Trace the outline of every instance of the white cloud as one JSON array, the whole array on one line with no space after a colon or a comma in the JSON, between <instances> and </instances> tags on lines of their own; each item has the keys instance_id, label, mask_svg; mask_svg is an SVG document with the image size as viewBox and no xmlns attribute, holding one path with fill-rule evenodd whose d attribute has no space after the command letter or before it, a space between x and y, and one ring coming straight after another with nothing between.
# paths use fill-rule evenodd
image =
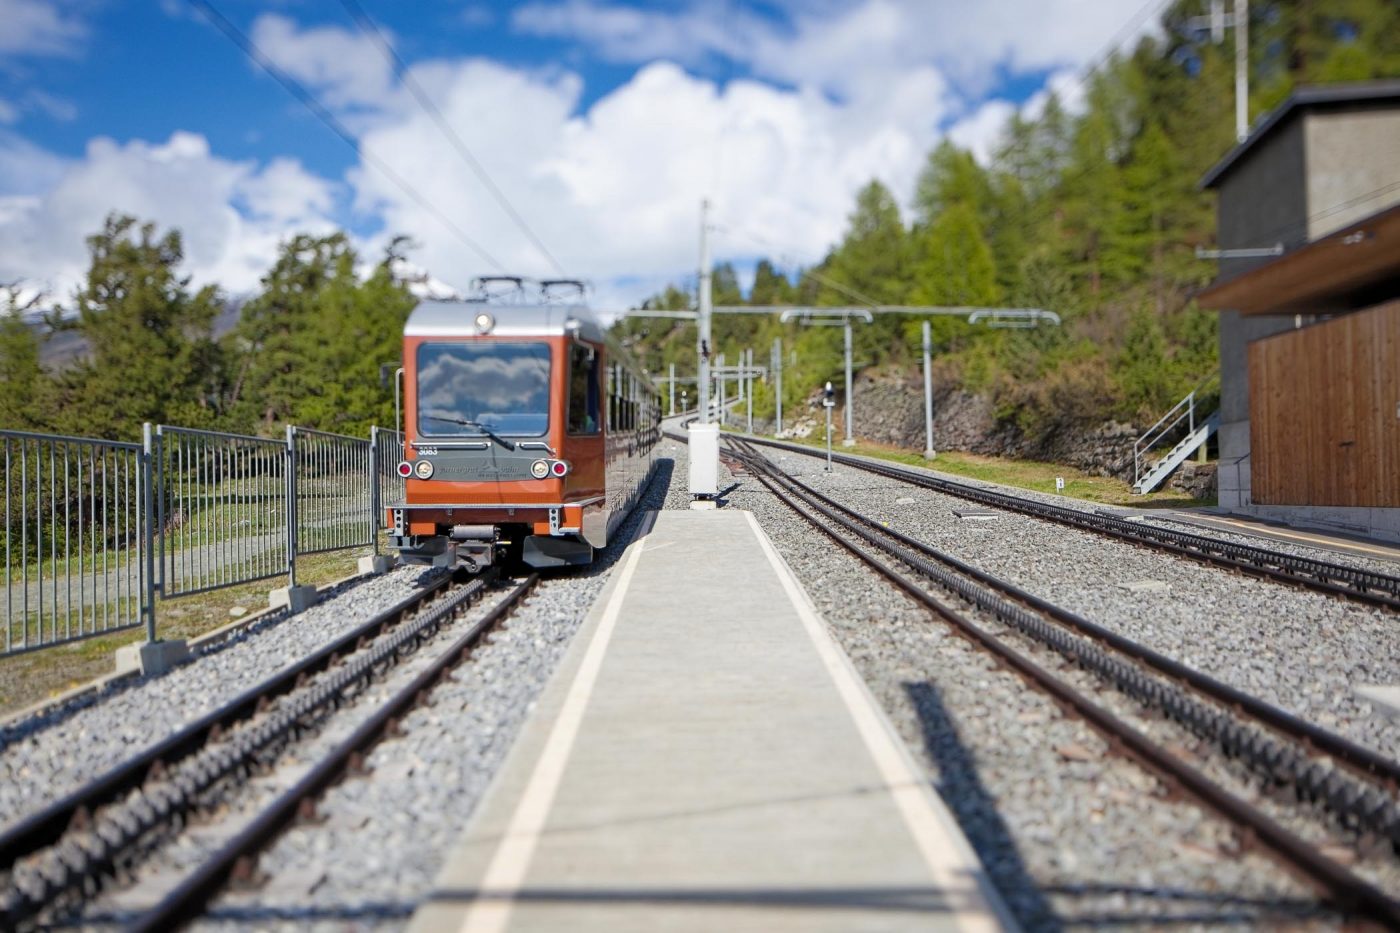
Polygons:
<instances>
[{"instance_id":1,"label":"white cloud","mask_svg":"<svg viewBox=\"0 0 1400 933\"><path fill-rule=\"evenodd\" d=\"M263 14L255 20L252 31L252 40L279 68L298 80L323 90L324 103L334 108L375 108L389 103L395 88L393 68L369 35L330 26L301 30L291 19L275 14Z\"/></svg>"},{"instance_id":2,"label":"white cloud","mask_svg":"<svg viewBox=\"0 0 1400 933\"><path fill-rule=\"evenodd\" d=\"M1124 24L1121 0L998 0L994 3L954 3L923 0L848 0L814 3L809 0L784 0L785 23L743 12L735 3L695 2L665 11L640 11L609 0L534 0L517 8L511 23L525 33L581 40L600 56L617 61L640 63L663 57L688 64L715 53L745 64L759 75L842 94L883 81L887 76L936 64L975 97L993 83L999 68L1023 73L1085 63L1113 39L1129 42L1151 24L1114 34Z\"/></svg>"},{"instance_id":3,"label":"white cloud","mask_svg":"<svg viewBox=\"0 0 1400 933\"><path fill-rule=\"evenodd\" d=\"M0 98L0 124L6 125L14 123L19 118L19 113L16 107L3 98Z\"/></svg>"},{"instance_id":4,"label":"white cloud","mask_svg":"<svg viewBox=\"0 0 1400 933\"><path fill-rule=\"evenodd\" d=\"M1073 116L1083 112L1086 101L1086 85L1082 78L1082 71L1075 69L1063 69L1050 74L1042 88L1029 97L1019 108L1010 101L995 99L986 101L971 113L963 117L950 127L947 134L952 141L971 151L981 164L989 164L998 145L1002 141L1007 123L1018 110L1026 119L1035 120L1040 118L1052 93L1056 94L1063 109Z\"/></svg>"},{"instance_id":5,"label":"white cloud","mask_svg":"<svg viewBox=\"0 0 1400 933\"><path fill-rule=\"evenodd\" d=\"M560 69L523 70L476 57L424 61L411 73L568 271L592 279L602 303L627 304L695 269L699 201L710 196L722 227L716 254L813 262L840 238L856 191L874 176L907 201L923 161L950 119L952 137L985 159L1013 105L999 100L968 109L967 84L1011 63L1018 69L1066 64L1048 84L1082 98L1071 64L1098 50L1078 29L1061 30L1054 15L1082 24L1107 15L1108 0L1084 0L1069 13L1068 0L1008 0L993 14L974 4L936 5L892 0L828 3L825 18L796 1L788 28L734 10L730 21L698 4L674 14L623 10L589 0L521 7L513 22L522 30L584 36L621 61L668 57L691 62L717 51L750 62L762 80L730 80L723 88L668 61L651 62L583 111L581 77ZM0 278L43 278L63 295L87 265L83 241L114 208L184 231L189 267L199 282L217 281L234 291L253 287L273 259L279 239L300 229L330 230L338 188L287 158L260 165L219 158L201 136L178 132L164 142L94 140L81 160L62 160L0 129ZM303 27L283 16L264 14L253 24L254 39L275 63L309 86L359 134L363 150L384 161L512 271L540 275L553 273L399 83L374 42L350 27ZM344 179L355 213L382 232L359 246L373 256L391 234L409 232L421 245L413 261L458 290L489 268L433 215L362 160ZM1005 17L1010 26L983 34L990 17Z\"/></svg>"},{"instance_id":6,"label":"white cloud","mask_svg":"<svg viewBox=\"0 0 1400 933\"><path fill-rule=\"evenodd\" d=\"M76 3L51 0L0 0L0 56L73 55L87 35L87 26L78 16L75 9Z\"/></svg>"},{"instance_id":7,"label":"white cloud","mask_svg":"<svg viewBox=\"0 0 1400 933\"><path fill-rule=\"evenodd\" d=\"M1062 69L1050 74L1042 88L1030 96L1023 106L1023 113L1028 119L1035 120L1041 116L1051 93L1056 95L1062 108L1068 113L1077 115L1083 112L1086 101L1087 86L1079 69Z\"/></svg>"},{"instance_id":8,"label":"white cloud","mask_svg":"<svg viewBox=\"0 0 1400 933\"><path fill-rule=\"evenodd\" d=\"M753 37L767 26L758 18L737 9L735 4L701 6L677 12L669 12L598 3L593 0L565 0L559 3L527 3L515 9L511 23L518 31L541 36L584 39L599 56L614 62L634 63L662 59L693 66L715 51L736 59L750 53Z\"/></svg>"},{"instance_id":9,"label":"white cloud","mask_svg":"<svg viewBox=\"0 0 1400 933\"><path fill-rule=\"evenodd\" d=\"M1005 100L993 99L982 104L976 111L960 120L949 129L947 135L956 144L970 151L980 164L988 165L1001 140L1007 122L1018 109L1015 104Z\"/></svg>"},{"instance_id":10,"label":"white cloud","mask_svg":"<svg viewBox=\"0 0 1400 933\"><path fill-rule=\"evenodd\" d=\"M292 230L330 231L332 225L325 216L332 203L331 187L290 160L277 160L265 168L212 156L203 136L178 131L162 144L135 141L124 144L105 138L92 139L82 160L69 162L50 156L43 166L44 152L12 139L0 138L0 183L5 179L6 164L23 163L10 173L33 180L47 175L53 183L43 190L30 190L0 198L0 281L27 280L66 300L89 265L84 238L99 229L107 213L117 210L182 232L187 267L197 284L216 282L234 292L252 289L274 259L279 241Z\"/></svg>"},{"instance_id":11,"label":"white cloud","mask_svg":"<svg viewBox=\"0 0 1400 933\"><path fill-rule=\"evenodd\" d=\"M576 77L527 74L481 60L432 63L414 68L418 82L431 90L447 120L461 131L478 159L569 271L593 278L606 301L624 297L624 280L634 289L681 274L696 263L699 202L711 195L729 233L721 248L750 255L766 241L807 260L818 258L841 233L856 189L878 176L898 191L909 191L944 111L944 87L933 73L917 74L860 107L835 103L816 91L787 91L754 81L732 81L723 91L670 63L652 63L580 115L576 111L581 85ZM393 166L513 271L542 275L552 271L463 165L426 115L408 108L385 114L361 143ZM386 232L411 231L424 246L415 259L459 289L485 267L427 212L372 169L358 169L351 175L359 208L384 216Z\"/></svg>"}]
</instances>

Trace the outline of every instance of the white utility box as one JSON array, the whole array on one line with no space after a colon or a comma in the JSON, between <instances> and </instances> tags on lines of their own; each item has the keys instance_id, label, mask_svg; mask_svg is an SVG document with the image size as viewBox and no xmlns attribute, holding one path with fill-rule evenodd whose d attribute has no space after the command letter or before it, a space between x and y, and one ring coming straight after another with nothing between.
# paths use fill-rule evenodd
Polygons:
<instances>
[{"instance_id":1,"label":"white utility box","mask_svg":"<svg viewBox=\"0 0 1400 933\"><path fill-rule=\"evenodd\" d=\"M689 445L689 490L692 496L715 497L718 493L719 425L715 423L695 423L688 427Z\"/></svg>"}]
</instances>

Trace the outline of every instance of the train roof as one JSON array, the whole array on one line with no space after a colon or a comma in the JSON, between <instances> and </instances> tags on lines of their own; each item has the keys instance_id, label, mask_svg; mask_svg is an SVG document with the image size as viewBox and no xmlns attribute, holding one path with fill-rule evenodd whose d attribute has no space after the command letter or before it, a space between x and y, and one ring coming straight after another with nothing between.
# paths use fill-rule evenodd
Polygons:
<instances>
[{"instance_id":1,"label":"train roof","mask_svg":"<svg viewBox=\"0 0 1400 933\"><path fill-rule=\"evenodd\" d=\"M475 323L478 315L486 311L496 322L489 332L493 336L519 337L532 336L569 336L572 332L572 322L578 322L577 335L582 339L594 342L604 342L604 329L587 305L572 303L502 303L471 300L456 301L424 301L419 303L409 316L404 329L405 336L481 336L482 332Z\"/></svg>"}]
</instances>

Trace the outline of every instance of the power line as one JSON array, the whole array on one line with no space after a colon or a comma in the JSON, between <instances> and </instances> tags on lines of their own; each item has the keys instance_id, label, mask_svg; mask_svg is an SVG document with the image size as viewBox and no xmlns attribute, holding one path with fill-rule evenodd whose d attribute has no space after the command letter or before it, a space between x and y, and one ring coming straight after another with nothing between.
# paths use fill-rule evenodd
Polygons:
<instances>
[{"instance_id":1,"label":"power line","mask_svg":"<svg viewBox=\"0 0 1400 933\"><path fill-rule=\"evenodd\" d=\"M419 105L434 122L460 157L535 248L561 276L565 270L527 223L505 194L494 181L410 72L407 64L399 55L379 28L356 0L341 0L341 4L364 32L372 37L381 51L394 67L399 80L410 92Z\"/></svg>"},{"instance_id":2,"label":"power line","mask_svg":"<svg viewBox=\"0 0 1400 933\"><path fill-rule=\"evenodd\" d=\"M362 145L356 137L306 88L272 62L252 40L222 14L207 0L187 0L198 10L251 60L271 76L346 143L354 149L360 157L392 182L419 206L431 214L448 230L496 270L504 271L503 265L466 233L444 212L415 189L383 160Z\"/></svg>"}]
</instances>

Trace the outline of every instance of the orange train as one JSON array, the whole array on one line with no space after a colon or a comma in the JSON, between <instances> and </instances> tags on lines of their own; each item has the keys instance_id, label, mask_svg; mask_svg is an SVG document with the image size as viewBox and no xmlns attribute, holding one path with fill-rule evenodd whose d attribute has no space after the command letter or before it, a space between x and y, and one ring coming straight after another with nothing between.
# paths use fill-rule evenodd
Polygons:
<instances>
[{"instance_id":1,"label":"orange train","mask_svg":"<svg viewBox=\"0 0 1400 933\"><path fill-rule=\"evenodd\" d=\"M604 331L584 302L581 283L559 280L536 283L511 276L481 280L473 300L422 302L405 324L403 354L405 459L396 466L406 488L403 501L385 503L394 545L405 562L476 570L501 561L540 568L588 564L634 505L654 468L653 450L660 437L660 399L646 375Z\"/></svg>"}]
</instances>

